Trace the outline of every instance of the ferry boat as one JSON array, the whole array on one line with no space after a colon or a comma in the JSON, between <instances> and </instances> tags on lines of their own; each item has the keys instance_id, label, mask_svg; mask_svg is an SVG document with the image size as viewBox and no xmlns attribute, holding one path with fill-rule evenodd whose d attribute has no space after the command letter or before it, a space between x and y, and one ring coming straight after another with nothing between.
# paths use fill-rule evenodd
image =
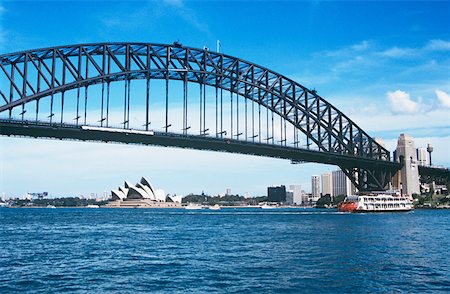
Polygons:
<instances>
[{"instance_id":1,"label":"ferry boat","mask_svg":"<svg viewBox=\"0 0 450 294\"><path fill-rule=\"evenodd\" d=\"M413 202L409 197L401 196L397 194L368 194L366 195L350 195L345 198L338 206L338 211L341 212L393 212L410 211L414 209Z\"/></svg>"}]
</instances>

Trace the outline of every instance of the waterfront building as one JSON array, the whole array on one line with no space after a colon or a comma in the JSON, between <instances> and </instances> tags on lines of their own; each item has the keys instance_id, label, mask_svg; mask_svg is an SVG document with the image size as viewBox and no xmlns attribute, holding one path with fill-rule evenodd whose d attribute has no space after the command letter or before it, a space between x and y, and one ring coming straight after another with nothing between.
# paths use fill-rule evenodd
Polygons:
<instances>
[{"instance_id":1,"label":"waterfront building","mask_svg":"<svg viewBox=\"0 0 450 294\"><path fill-rule=\"evenodd\" d=\"M427 148L422 147L418 147L420 148L417 148L417 164L420 166L428 166L428 155Z\"/></svg>"},{"instance_id":2,"label":"waterfront building","mask_svg":"<svg viewBox=\"0 0 450 294\"><path fill-rule=\"evenodd\" d=\"M286 187L283 185L279 186L268 187L268 202L278 202L276 203L286 202Z\"/></svg>"},{"instance_id":3,"label":"waterfront building","mask_svg":"<svg viewBox=\"0 0 450 294\"><path fill-rule=\"evenodd\" d=\"M313 175L311 178L311 183L312 187L311 192L312 190L311 197L312 198L311 200L315 202L316 201L320 198L320 177L317 175Z\"/></svg>"},{"instance_id":4,"label":"waterfront building","mask_svg":"<svg viewBox=\"0 0 450 294\"><path fill-rule=\"evenodd\" d=\"M111 190L112 200L107 206L114 207L181 207L181 197L171 197L165 194L164 190L160 189L155 189L143 176L138 184L134 185L127 181L124 182L124 187L120 187L116 190Z\"/></svg>"},{"instance_id":5,"label":"waterfront building","mask_svg":"<svg viewBox=\"0 0 450 294\"><path fill-rule=\"evenodd\" d=\"M302 202L302 194L301 185L295 184L289 186L289 191L290 189L293 193L293 204L298 205L300 205Z\"/></svg>"},{"instance_id":6,"label":"waterfront building","mask_svg":"<svg viewBox=\"0 0 450 294\"><path fill-rule=\"evenodd\" d=\"M420 187L419 178L417 157L417 153L414 141L412 137L406 134L401 134L398 140L396 150L394 154L394 160L404 163L399 176L400 182L395 183L399 186L393 187L401 190L402 195L407 195L412 196L412 194L420 194Z\"/></svg>"},{"instance_id":7,"label":"waterfront building","mask_svg":"<svg viewBox=\"0 0 450 294\"><path fill-rule=\"evenodd\" d=\"M327 172L327 173L322 174L322 196L328 195L330 196L334 196L332 192L332 174L331 172Z\"/></svg>"},{"instance_id":8,"label":"waterfront building","mask_svg":"<svg viewBox=\"0 0 450 294\"><path fill-rule=\"evenodd\" d=\"M341 195L352 195L356 193L356 189L352 182L350 180L342 170L337 170L332 172L332 193L333 197L335 197Z\"/></svg>"}]
</instances>

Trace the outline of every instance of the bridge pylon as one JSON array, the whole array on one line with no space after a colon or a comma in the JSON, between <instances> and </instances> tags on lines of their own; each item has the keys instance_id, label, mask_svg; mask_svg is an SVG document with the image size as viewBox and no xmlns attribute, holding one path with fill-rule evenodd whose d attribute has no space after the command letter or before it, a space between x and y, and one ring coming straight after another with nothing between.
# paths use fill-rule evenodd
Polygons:
<instances>
[{"instance_id":1,"label":"bridge pylon","mask_svg":"<svg viewBox=\"0 0 450 294\"><path fill-rule=\"evenodd\" d=\"M386 190L390 189L390 186L393 175L397 172L398 169L391 167L376 165L365 167L350 166L343 164L339 166L342 170L352 182L359 191L379 191Z\"/></svg>"}]
</instances>

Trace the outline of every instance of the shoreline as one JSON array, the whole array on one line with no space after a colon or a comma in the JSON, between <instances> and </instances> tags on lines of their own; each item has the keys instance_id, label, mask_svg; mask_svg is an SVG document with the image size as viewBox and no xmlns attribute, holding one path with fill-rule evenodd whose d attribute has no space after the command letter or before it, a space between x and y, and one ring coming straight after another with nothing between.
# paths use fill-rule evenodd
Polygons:
<instances>
[{"instance_id":1,"label":"shoreline","mask_svg":"<svg viewBox=\"0 0 450 294\"><path fill-rule=\"evenodd\" d=\"M19 208L28 209L47 209L70 208L75 208L96 209L101 208L105 209L115 208L124 209L129 208L133 209L135 208L158 209L185 209L188 205L163 206L165 205L157 206L116 206L102 205L97 207L79 206L57 206L53 207L41 206L1 206L0 208L6 208L21 209ZM333 210L338 209L335 207L323 207L301 206L277 206L270 209L322 209ZM220 208L228 209L233 208L237 209L254 208L260 208L262 207L259 205L237 206L229 205L220 206ZM418 207L414 207L414 209L421 210L443 210L450 209L450 206L431 207L423 206ZM199 206L202 209L208 209L215 206L209 205Z\"/></svg>"},{"instance_id":2,"label":"shoreline","mask_svg":"<svg viewBox=\"0 0 450 294\"><path fill-rule=\"evenodd\" d=\"M98 207L76 206L58 206L54 207L38 206L6 206L3 208L12 208L16 209L20 208L31 209L47 209L70 208L80 208L93 209L104 208L111 209L120 208L118 209L130 208L134 209L135 208L159 209L185 209L188 205L180 206L113 206L103 205ZM315 208L317 207L301 206L278 206L271 209L308 209ZM258 205L240 206L233 206L227 205L225 206L220 206L220 208L237 208L241 209L248 208L262 208ZM208 209L215 206L199 206L203 209ZM319 209L324 209L322 208L316 208ZM331 207L327 209L332 209Z\"/></svg>"}]
</instances>

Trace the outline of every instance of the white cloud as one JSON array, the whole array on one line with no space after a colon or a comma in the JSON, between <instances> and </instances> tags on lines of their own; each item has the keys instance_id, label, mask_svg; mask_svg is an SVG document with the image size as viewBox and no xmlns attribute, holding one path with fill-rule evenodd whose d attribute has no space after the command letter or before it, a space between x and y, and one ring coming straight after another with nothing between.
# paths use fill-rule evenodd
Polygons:
<instances>
[{"instance_id":1,"label":"white cloud","mask_svg":"<svg viewBox=\"0 0 450 294\"><path fill-rule=\"evenodd\" d=\"M430 53L430 51L450 51L450 41L441 40L437 40L430 40L425 46L416 48L403 48L395 46L380 52L377 52L376 54L383 57L394 58L401 58L422 55L420 56L425 56Z\"/></svg>"},{"instance_id":2,"label":"white cloud","mask_svg":"<svg viewBox=\"0 0 450 294\"><path fill-rule=\"evenodd\" d=\"M360 53L364 51L366 51L371 48L371 42L367 40L365 40L358 43L348 46L335 50L330 50L319 52L318 51L317 56L322 56L324 55L328 57L350 57L354 55L356 53Z\"/></svg>"},{"instance_id":3,"label":"white cloud","mask_svg":"<svg viewBox=\"0 0 450 294\"><path fill-rule=\"evenodd\" d=\"M445 92L440 90L436 90L435 92L437 97L443 107L450 108L450 96L449 94Z\"/></svg>"},{"instance_id":4,"label":"white cloud","mask_svg":"<svg viewBox=\"0 0 450 294\"><path fill-rule=\"evenodd\" d=\"M333 72L337 72L341 73L351 71L357 71L362 65L366 65L370 63L370 60L367 59L362 56L359 55L352 58L338 63L331 69Z\"/></svg>"},{"instance_id":5,"label":"white cloud","mask_svg":"<svg viewBox=\"0 0 450 294\"><path fill-rule=\"evenodd\" d=\"M366 40L363 41L357 44L352 45L350 48L356 51L364 51L368 49L369 49L370 45L370 42Z\"/></svg>"},{"instance_id":6,"label":"white cloud","mask_svg":"<svg viewBox=\"0 0 450 294\"><path fill-rule=\"evenodd\" d=\"M411 99L409 93L399 90L398 90L394 92L389 91L387 94L392 112L395 113L416 113L420 110L419 104Z\"/></svg>"},{"instance_id":7,"label":"white cloud","mask_svg":"<svg viewBox=\"0 0 450 294\"><path fill-rule=\"evenodd\" d=\"M393 47L391 48L386 50L379 53L378 53L380 56L392 58L396 58L409 57L414 55L417 53L415 49L409 48L405 48Z\"/></svg>"},{"instance_id":8,"label":"white cloud","mask_svg":"<svg viewBox=\"0 0 450 294\"><path fill-rule=\"evenodd\" d=\"M450 49L450 41L441 40L437 39L439 40L432 40L428 42L424 49L434 51L449 51Z\"/></svg>"}]
</instances>

